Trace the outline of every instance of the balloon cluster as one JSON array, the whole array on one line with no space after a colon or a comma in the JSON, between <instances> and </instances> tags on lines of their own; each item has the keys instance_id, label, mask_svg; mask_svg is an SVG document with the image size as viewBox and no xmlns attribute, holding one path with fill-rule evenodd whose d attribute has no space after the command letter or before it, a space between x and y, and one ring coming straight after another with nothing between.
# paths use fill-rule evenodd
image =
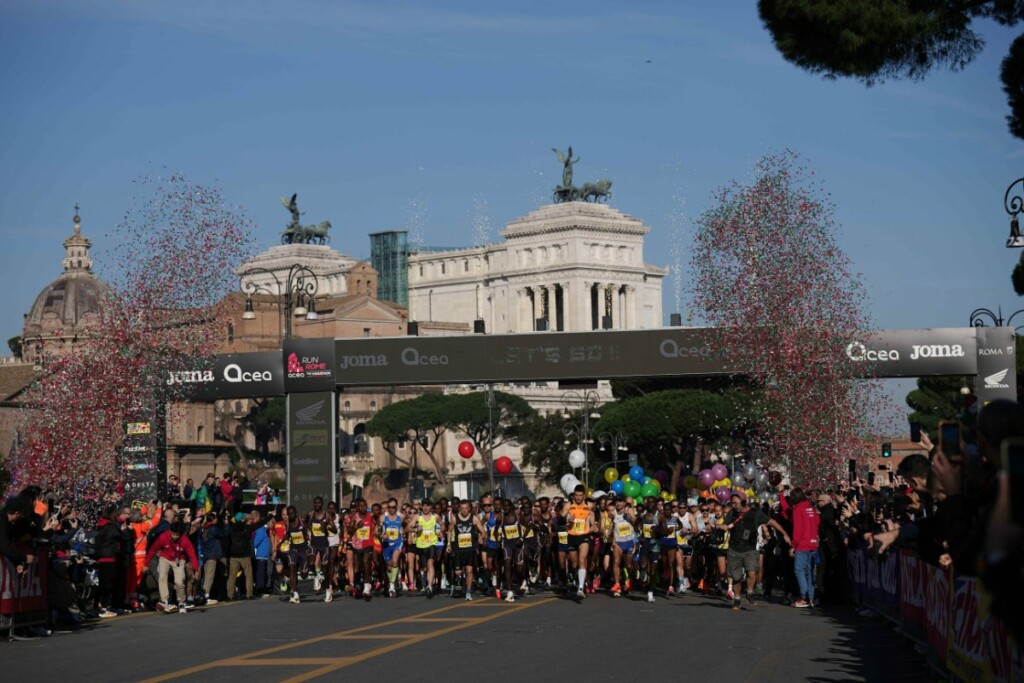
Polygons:
<instances>
[{"instance_id":1,"label":"balloon cluster","mask_svg":"<svg viewBox=\"0 0 1024 683\"><path fill-rule=\"evenodd\" d=\"M635 465L630 467L627 473L620 475L616 467L608 467L604 472L604 479L609 485L609 490L618 495L623 495L635 499L660 498L666 501L676 500L676 494L662 489L669 481L669 474L662 470L657 471L651 476L647 476L643 467Z\"/></svg>"},{"instance_id":2,"label":"balloon cluster","mask_svg":"<svg viewBox=\"0 0 1024 683\"><path fill-rule=\"evenodd\" d=\"M730 475L728 467L721 463L717 463L711 467L703 469L695 475L689 475L680 480L679 486L683 491L697 490L700 497L707 499L715 499L725 504L735 495L758 502L769 496L772 489L781 483L782 477L779 472L758 467L752 463L748 463Z\"/></svg>"}]
</instances>

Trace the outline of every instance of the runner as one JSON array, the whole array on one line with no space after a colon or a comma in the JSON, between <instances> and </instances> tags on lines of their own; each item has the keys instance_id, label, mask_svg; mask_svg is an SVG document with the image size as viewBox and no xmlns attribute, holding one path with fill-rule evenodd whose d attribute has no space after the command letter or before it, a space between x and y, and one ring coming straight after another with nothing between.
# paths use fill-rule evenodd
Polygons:
<instances>
[{"instance_id":1,"label":"runner","mask_svg":"<svg viewBox=\"0 0 1024 683\"><path fill-rule=\"evenodd\" d=\"M404 545L410 549L404 555L406 570L406 577L403 581L402 590L405 592L417 590L417 580L419 568L419 554L415 549L418 536L418 527L417 523L418 511L413 505L407 503L403 508L403 527L405 539Z\"/></svg>"},{"instance_id":2,"label":"runner","mask_svg":"<svg viewBox=\"0 0 1024 683\"><path fill-rule=\"evenodd\" d=\"M328 570L326 582L327 590L325 601L333 601L333 592L338 588L339 573L338 571L339 553L341 542L341 524L338 512L338 507L336 501L330 501L327 510L328 519L327 523L328 537Z\"/></svg>"},{"instance_id":3,"label":"runner","mask_svg":"<svg viewBox=\"0 0 1024 683\"><path fill-rule=\"evenodd\" d=\"M372 564L374 549L374 532L375 524L372 514L368 511L366 500L361 498L354 501L355 509L349 520L348 533L351 540L353 559L355 565L350 572L351 576L355 568L359 569L363 585L362 597L368 602L372 599ZM355 592L353 588L353 597L355 597Z\"/></svg>"},{"instance_id":4,"label":"runner","mask_svg":"<svg viewBox=\"0 0 1024 683\"><path fill-rule=\"evenodd\" d=\"M560 592L568 589L569 581L568 574L569 548L568 519L569 501L558 500L554 521L554 537L553 541L554 551L554 559L553 568L556 573L557 586Z\"/></svg>"},{"instance_id":5,"label":"runner","mask_svg":"<svg viewBox=\"0 0 1024 683\"><path fill-rule=\"evenodd\" d=\"M531 594L531 583L535 583L539 575L539 539L538 534L540 529L539 508L524 495L520 501L519 519L523 541L523 561L521 569L522 575L521 593L527 595Z\"/></svg>"},{"instance_id":6,"label":"runner","mask_svg":"<svg viewBox=\"0 0 1024 683\"><path fill-rule=\"evenodd\" d=\"M680 527L679 514L679 502L670 500L664 507L665 513L661 516L660 529L659 528L662 562L662 572L665 576L667 584L666 593L668 597L674 596L676 583L674 579L678 576L681 584L682 575L679 571L678 550L678 531Z\"/></svg>"},{"instance_id":7,"label":"runner","mask_svg":"<svg viewBox=\"0 0 1024 683\"><path fill-rule=\"evenodd\" d=\"M454 570L464 572L465 600L472 601L472 588L474 577L474 567L477 556L478 540L485 537L486 532L479 518L472 514L469 500L460 501L458 512L453 519L453 523L449 526L450 532L448 550L451 557Z\"/></svg>"},{"instance_id":8,"label":"runner","mask_svg":"<svg viewBox=\"0 0 1024 683\"><path fill-rule=\"evenodd\" d=\"M325 567L328 587L325 591L325 602L331 602L333 597L330 588L330 571L328 531L329 522L327 513L323 508L323 500L322 496L316 496L313 501L313 508L306 516L305 525L309 529L310 557L313 563L314 576L313 585L314 592L319 592L324 585L325 575Z\"/></svg>"},{"instance_id":9,"label":"runner","mask_svg":"<svg viewBox=\"0 0 1024 683\"><path fill-rule=\"evenodd\" d=\"M647 602L654 602L654 589L656 582L660 553L659 530L660 518L654 498L647 498L640 515L639 526L641 530L640 553L641 569L644 573L647 590Z\"/></svg>"},{"instance_id":10,"label":"runner","mask_svg":"<svg viewBox=\"0 0 1024 683\"><path fill-rule=\"evenodd\" d=\"M587 564L591 541L591 535L596 529L594 513L585 500L585 488L581 485L576 485L573 494L573 501L569 506L567 516L568 527L569 561L571 566L577 573L577 601L582 600L585 596Z\"/></svg>"},{"instance_id":11,"label":"runner","mask_svg":"<svg viewBox=\"0 0 1024 683\"><path fill-rule=\"evenodd\" d=\"M676 531L678 550L676 554L678 585L678 592L683 593L687 592L690 586L690 577L693 566L694 544L698 529L698 523L696 517L698 509L697 505L690 505L688 510L684 510L680 503L679 526Z\"/></svg>"},{"instance_id":12,"label":"runner","mask_svg":"<svg viewBox=\"0 0 1024 683\"><path fill-rule=\"evenodd\" d=\"M289 590L291 594L289 602L295 604L300 604L300 597L298 591L298 573L302 572L304 579L308 573L308 563L310 546L308 532L304 524L299 518L295 505L291 505L286 508L287 521L286 534L289 569Z\"/></svg>"},{"instance_id":13,"label":"runner","mask_svg":"<svg viewBox=\"0 0 1024 683\"><path fill-rule=\"evenodd\" d=\"M486 532L486 541L481 544L480 553L483 567L484 581L489 576L492 589L497 590L498 585L497 568L497 557L499 546L496 534L497 518L495 507L500 502L500 498L496 499L489 495L483 495L480 500L482 522Z\"/></svg>"},{"instance_id":14,"label":"runner","mask_svg":"<svg viewBox=\"0 0 1024 683\"><path fill-rule=\"evenodd\" d=\"M435 569L437 558L437 544L439 529L441 525L439 518L433 512L433 504L428 500L424 500L421 505L422 513L416 517L416 527L417 531L416 542L417 553L420 558L420 570L421 574L425 572L424 591L428 599L432 598L434 594Z\"/></svg>"},{"instance_id":15,"label":"runner","mask_svg":"<svg viewBox=\"0 0 1024 683\"><path fill-rule=\"evenodd\" d=\"M551 508L551 501L546 497L542 497L537 500L538 511L536 517L538 526L537 530L539 541L538 574L538 581L542 576L544 580L544 587L549 591L552 587L552 575L555 562L555 549L553 527L553 516Z\"/></svg>"},{"instance_id":16,"label":"runner","mask_svg":"<svg viewBox=\"0 0 1024 683\"><path fill-rule=\"evenodd\" d=\"M502 510L498 519L503 557L504 576L507 590L506 602L514 602L513 564L521 568L523 559L523 540L520 531L519 518L513 507L513 501L505 498L502 502ZM502 600L500 586L496 590L496 598Z\"/></svg>"},{"instance_id":17,"label":"runner","mask_svg":"<svg viewBox=\"0 0 1024 683\"><path fill-rule=\"evenodd\" d=\"M631 588L630 573L634 566L633 559L636 549L636 538L635 527L637 519L634 508L626 499L616 498L614 507L611 515L613 536L612 553L612 585L611 590L613 597L619 597L622 593L621 581L623 568L625 570L625 592L627 596Z\"/></svg>"},{"instance_id":18,"label":"runner","mask_svg":"<svg viewBox=\"0 0 1024 683\"><path fill-rule=\"evenodd\" d=\"M390 498L387 502L387 509L381 520L382 555L386 568L388 584L388 597L395 597L397 589L396 585L400 572L400 564L403 546L403 518L398 512L398 504L396 498Z\"/></svg>"}]
</instances>

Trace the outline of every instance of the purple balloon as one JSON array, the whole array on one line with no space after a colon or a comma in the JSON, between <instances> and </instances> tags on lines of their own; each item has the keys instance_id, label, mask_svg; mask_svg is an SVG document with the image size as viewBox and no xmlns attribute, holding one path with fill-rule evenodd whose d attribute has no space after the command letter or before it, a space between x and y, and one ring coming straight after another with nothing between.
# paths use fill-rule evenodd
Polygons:
<instances>
[{"instance_id":1,"label":"purple balloon","mask_svg":"<svg viewBox=\"0 0 1024 683\"><path fill-rule=\"evenodd\" d=\"M710 487L716 479L712 473L712 471L708 469L704 469L699 473L698 478L701 483L706 487Z\"/></svg>"},{"instance_id":2,"label":"purple balloon","mask_svg":"<svg viewBox=\"0 0 1024 683\"><path fill-rule=\"evenodd\" d=\"M728 468L724 464L720 463L716 463L711 469L715 481L720 481L728 476Z\"/></svg>"},{"instance_id":3,"label":"purple balloon","mask_svg":"<svg viewBox=\"0 0 1024 683\"><path fill-rule=\"evenodd\" d=\"M732 491L727 487L721 487L715 490L715 495L720 503L725 504L729 502L732 495Z\"/></svg>"},{"instance_id":4,"label":"purple balloon","mask_svg":"<svg viewBox=\"0 0 1024 683\"><path fill-rule=\"evenodd\" d=\"M653 474L653 478L663 485L667 485L669 482L669 473L664 470L658 470Z\"/></svg>"}]
</instances>

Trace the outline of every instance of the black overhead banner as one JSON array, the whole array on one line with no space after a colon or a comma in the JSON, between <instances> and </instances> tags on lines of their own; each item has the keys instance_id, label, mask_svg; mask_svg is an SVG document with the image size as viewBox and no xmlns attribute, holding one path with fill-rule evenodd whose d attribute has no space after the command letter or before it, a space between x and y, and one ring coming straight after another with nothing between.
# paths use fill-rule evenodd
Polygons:
<instances>
[{"instance_id":1,"label":"black overhead banner","mask_svg":"<svg viewBox=\"0 0 1024 683\"><path fill-rule=\"evenodd\" d=\"M276 396L284 395L284 373L281 353L277 351L219 355L215 358L212 368L205 370L190 370L170 372L167 381L170 385L178 384L186 386L192 401L210 401L222 399Z\"/></svg>"},{"instance_id":2,"label":"black overhead banner","mask_svg":"<svg viewBox=\"0 0 1024 683\"><path fill-rule=\"evenodd\" d=\"M335 341L335 380L339 386L501 382L506 381L541 381L743 373L740 367L728 367L712 346L713 331L702 328L667 328L650 330L437 337L400 337L341 339ZM977 345L975 328L939 328L931 329L878 330L834 350L862 368L864 376L903 377L938 375L974 375L977 370Z\"/></svg>"}]
</instances>

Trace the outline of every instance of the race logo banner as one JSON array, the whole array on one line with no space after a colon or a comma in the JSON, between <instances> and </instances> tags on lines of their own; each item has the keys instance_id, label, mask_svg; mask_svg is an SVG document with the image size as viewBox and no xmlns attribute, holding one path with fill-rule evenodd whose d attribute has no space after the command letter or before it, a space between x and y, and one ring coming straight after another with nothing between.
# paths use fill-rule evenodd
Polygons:
<instances>
[{"instance_id":1,"label":"race logo banner","mask_svg":"<svg viewBox=\"0 0 1024 683\"><path fill-rule=\"evenodd\" d=\"M326 500L332 499L335 489L337 456L335 452L337 415L336 396L333 391L297 393L287 395L287 491L289 503L303 510L311 506L314 498L321 495Z\"/></svg>"},{"instance_id":2,"label":"race logo banner","mask_svg":"<svg viewBox=\"0 0 1024 683\"><path fill-rule=\"evenodd\" d=\"M332 391L335 387L334 361L335 339L293 339L286 341L284 346L285 390L289 393L316 391Z\"/></svg>"},{"instance_id":3,"label":"race logo banner","mask_svg":"<svg viewBox=\"0 0 1024 683\"><path fill-rule=\"evenodd\" d=\"M163 408L150 405L146 410L125 423L124 432L120 452L120 473L124 488L124 498L128 501L142 501L146 502L157 499L163 490L166 479L166 452L164 448L164 421L161 412Z\"/></svg>"}]
</instances>

